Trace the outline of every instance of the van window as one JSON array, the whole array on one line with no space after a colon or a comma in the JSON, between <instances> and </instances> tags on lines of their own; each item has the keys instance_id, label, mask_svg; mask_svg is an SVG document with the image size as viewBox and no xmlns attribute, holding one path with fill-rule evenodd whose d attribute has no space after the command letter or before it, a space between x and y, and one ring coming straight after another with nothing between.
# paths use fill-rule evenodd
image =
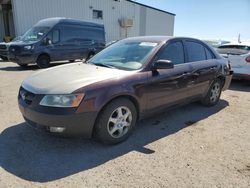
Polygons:
<instances>
[{"instance_id":1,"label":"van window","mask_svg":"<svg viewBox=\"0 0 250 188\"><path fill-rule=\"evenodd\" d=\"M180 64L184 63L184 52L182 42L175 42L173 43L172 43L166 46L161 53L158 59L168 60L172 61L172 63L176 64Z\"/></svg>"},{"instance_id":2,"label":"van window","mask_svg":"<svg viewBox=\"0 0 250 188\"><path fill-rule=\"evenodd\" d=\"M206 55L205 50L203 46L203 45L200 44L196 42L186 41L188 42L185 42L188 55L188 62L192 62L206 60Z\"/></svg>"},{"instance_id":3,"label":"van window","mask_svg":"<svg viewBox=\"0 0 250 188\"><path fill-rule=\"evenodd\" d=\"M51 40L53 44L58 43L60 40L60 31L58 29L54 29L54 30L48 33L47 38Z\"/></svg>"},{"instance_id":4,"label":"van window","mask_svg":"<svg viewBox=\"0 0 250 188\"><path fill-rule=\"evenodd\" d=\"M57 29L53 31L52 36L52 42L53 44L58 43L60 39L59 30Z\"/></svg>"},{"instance_id":5,"label":"van window","mask_svg":"<svg viewBox=\"0 0 250 188\"><path fill-rule=\"evenodd\" d=\"M103 41L104 39L104 32L103 30L99 28L89 27L79 27L67 26L63 26L63 29L61 30L62 34L61 39L62 41L67 43L71 43L76 41L81 43L82 42L92 40Z\"/></svg>"}]
</instances>

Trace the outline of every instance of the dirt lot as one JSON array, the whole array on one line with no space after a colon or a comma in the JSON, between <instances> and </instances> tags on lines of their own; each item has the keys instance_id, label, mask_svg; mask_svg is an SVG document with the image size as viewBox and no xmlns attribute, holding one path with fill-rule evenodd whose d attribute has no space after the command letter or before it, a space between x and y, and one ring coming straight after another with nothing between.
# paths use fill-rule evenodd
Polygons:
<instances>
[{"instance_id":1,"label":"dirt lot","mask_svg":"<svg viewBox=\"0 0 250 188\"><path fill-rule=\"evenodd\" d=\"M73 139L65 139L51 136L34 130L26 125L18 109L17 98L18 89L23 79L38 70L35 65L25 69L21 69L17 65L0 61L0 168L0 188L11 187L102 187L250 187L250 87L239 82L233 82L230 89L223 93L220 103L215 107L207 108L195 103L170 111L153 118L141 121L138 125L133 135L124 143L114 146L105 146L91 140Z\"/></svg>"}]
</instances>

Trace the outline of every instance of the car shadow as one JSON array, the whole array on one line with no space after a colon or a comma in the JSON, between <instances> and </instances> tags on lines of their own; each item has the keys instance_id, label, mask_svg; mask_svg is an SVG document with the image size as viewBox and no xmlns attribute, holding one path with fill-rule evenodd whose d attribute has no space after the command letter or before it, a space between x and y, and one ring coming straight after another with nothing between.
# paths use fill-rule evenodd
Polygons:
<instances>
[{"instance_id":1,"label":"car shadow","mask_svg":"<svg viewBox=\"0 0 250 188\"><path fill-rule=\"evenodd\" d=\"M21 67L17 65L18 66L10 66L4 67L0 67L0 72L1 70L4 71L26 71L35 70L39 70L39 67L36 65L29 65L25 67ZM62 65L71 63L67 61L63 62L65 61L61 61L59 62L52 62L50 66L51 67ZM77 62L81 62L79 61L74 61Z\"/></svg>"},{"instance_id":2,"label":"car shadow","mask_svg":"<svg viewBox=\"0 0 250 188\"><path fill-rule=\"evenodd\" d=\"M8 128L3 131L0 136L0 166L10 173L22 179L34 182L48 182L60 179L83 171L97 167L109 161L134 151L140 152L146 155L154 154L160 151L147 148L147 145L160 139L176 133L190 126L197 125L202 120L224 109L229 105L227 101L221 100L216 106L208 108L204 107L199 104L195 103L172 110L139 122L136 127L133 133L129 139L122 143L117 145L109 146L98 143L93 140L73 139L57 137L53 136L37 131L30 127L25 122Z\"/></svg>"},{"instance_id":3,"label":"car shadow","mask_svg":"<svg viewBox=\"0 0 250 188\"><path fill-rule=\"evenodd\" d=\"M246 92L250 92L250 81L242 80L232 80L231 84L230 85L229 90L239 91Z\"/></svg>"}]
</instances>

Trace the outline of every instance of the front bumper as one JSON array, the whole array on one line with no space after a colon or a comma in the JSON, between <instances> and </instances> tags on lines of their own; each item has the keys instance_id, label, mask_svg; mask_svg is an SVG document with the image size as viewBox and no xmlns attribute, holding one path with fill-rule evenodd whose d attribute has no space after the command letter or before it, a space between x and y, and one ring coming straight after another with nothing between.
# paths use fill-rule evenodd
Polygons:
<instances>
[{"instance_id":1,"label":"front bumper","mask_svg":"<svg viewBox=\"0 0 250 188\"><path fill-rule=\"evenodd\" d=\"M38 106L33 103L37 103L37 101L28 104L19 96L18 98L19 108L26 122L33 127L37 128L46 132L49 132L53 134L69 137L74 136L78 137L91 138L94 125L97 114L98 113L92 112L77 113L77 109L61 109L49 107L44 107ZM59 127L64 128L64 131L59 133L51 132L51 127ZM38 99L33 99L36 100Z\"/></svg>"},{"instance_id":2,"label":"front bumper","mask_svg":"<svg viewBox=\"0 0 250 188\"><path fill-rule=\"evenodd\" d=\"M250 82L250 74L234 73L233 78L233 79L237 79L236 80L238 79L241 80L249 80Z\"/></svg>"},{"instance_id":3,"label":"front bumper","mask_svg":"<svg viewBox=\"0 0 250 188\"><path fill-rule=\"evenodd\" d=\"M233 71L229 71L229 74L225 76L225 81L224 85L222 89L224 91L228 89L231 83L231 82L233 75Z\"/></svg>"},{"instance_id":4,"label":"front bumper","mask_svg":"<svg viewBox=\"0 0 250 188\"><path fill-rule=\"evenodd\" d=\"M9 53L8 56L9 61L11 61L21 65L24 65L34 63L36 62L36 56L33 54L22 54L16 55L12 53Z\"/></svg>"}]
</instances>

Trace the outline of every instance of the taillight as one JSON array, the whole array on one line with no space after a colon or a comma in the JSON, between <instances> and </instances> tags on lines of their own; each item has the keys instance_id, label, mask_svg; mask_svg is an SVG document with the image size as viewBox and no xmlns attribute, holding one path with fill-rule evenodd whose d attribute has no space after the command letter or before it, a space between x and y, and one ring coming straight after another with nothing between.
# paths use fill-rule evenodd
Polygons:
<instances>
[{"instance_id":1,"label":"taillight","mask_svg":"<svg viewBox=\"0 0 250 188\"><path fill-rule=\"evenodd\" d=\"M250 63L250 55L248 56L247 56L245 60L246 60L247 63Z\"/></svg>"}]
</instances>

